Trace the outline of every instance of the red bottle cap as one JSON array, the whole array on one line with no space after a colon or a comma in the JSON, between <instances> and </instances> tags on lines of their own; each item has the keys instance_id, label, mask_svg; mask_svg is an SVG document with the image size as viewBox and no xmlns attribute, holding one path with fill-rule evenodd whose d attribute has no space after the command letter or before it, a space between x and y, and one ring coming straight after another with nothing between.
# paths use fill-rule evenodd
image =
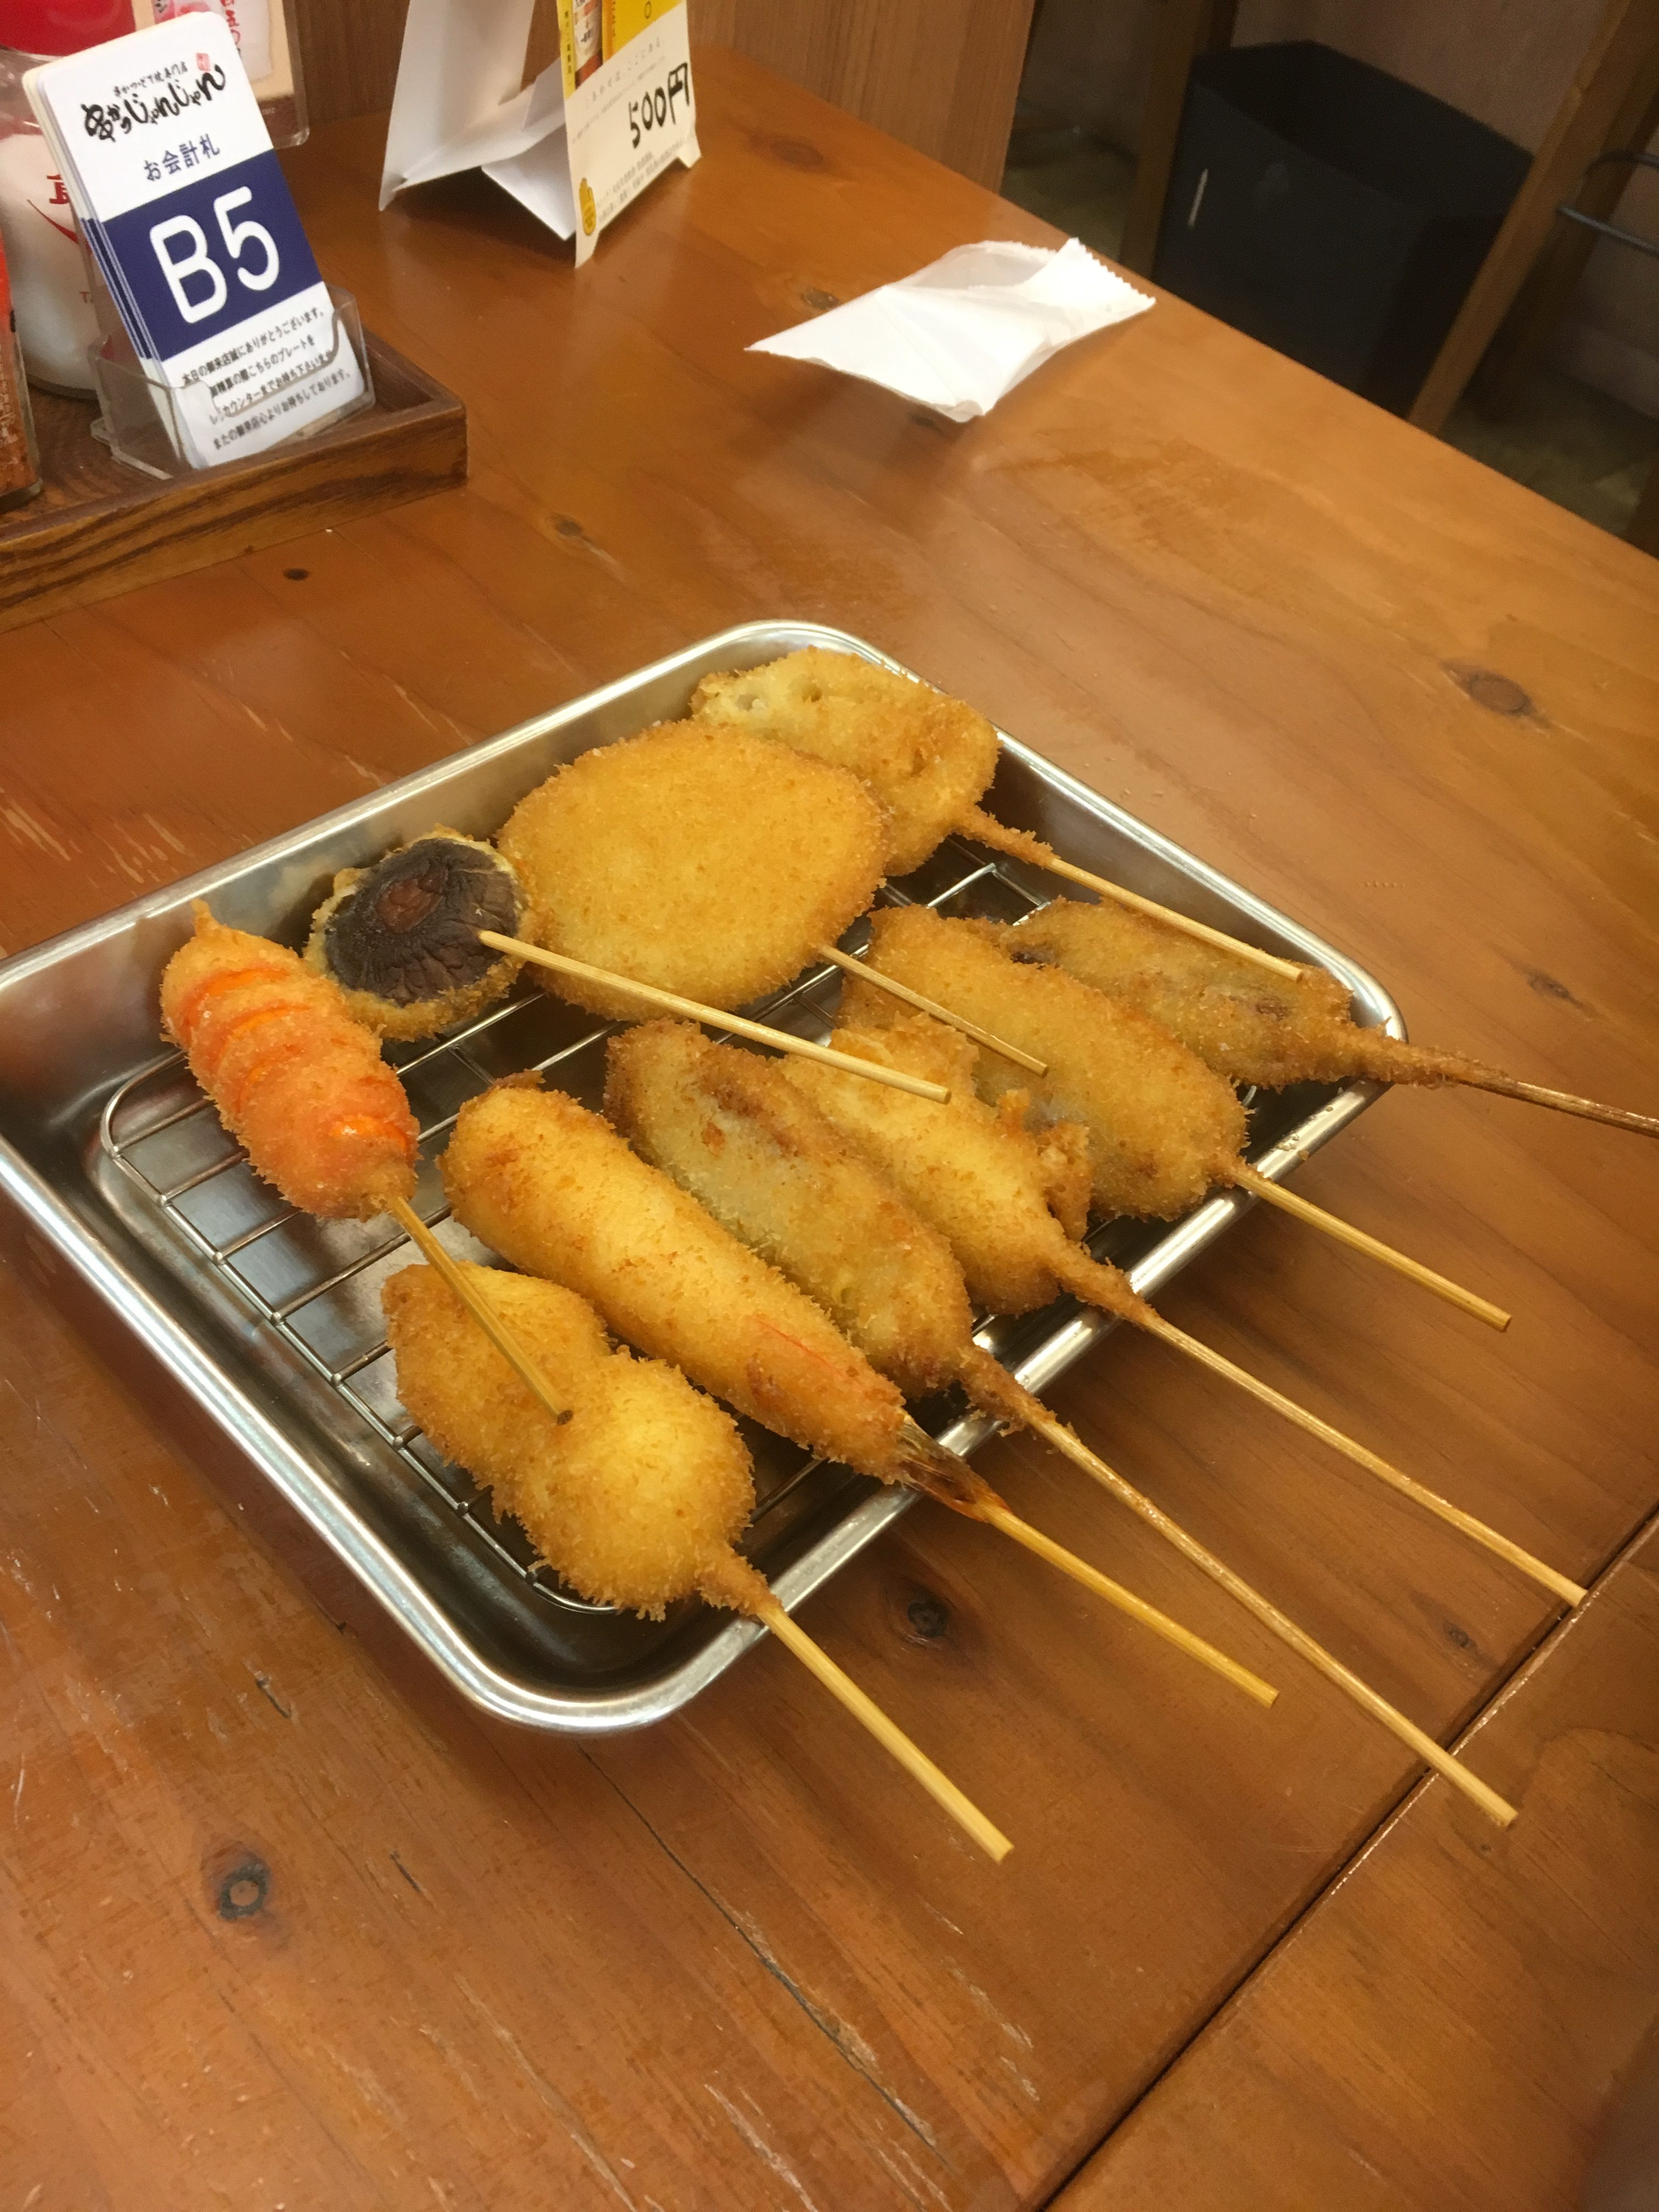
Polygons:
<instances>
[{"instance_id":1,"label":"red bottle cap","mask_svg":"<svg viewBox=\"0 0 1659 2212\"><path fill-rule=\"evenodd\" d=\"M130 33L136 28L131 0L0 0L0 46L33 55L62 56Z\"/></svg>"}]
</instances>

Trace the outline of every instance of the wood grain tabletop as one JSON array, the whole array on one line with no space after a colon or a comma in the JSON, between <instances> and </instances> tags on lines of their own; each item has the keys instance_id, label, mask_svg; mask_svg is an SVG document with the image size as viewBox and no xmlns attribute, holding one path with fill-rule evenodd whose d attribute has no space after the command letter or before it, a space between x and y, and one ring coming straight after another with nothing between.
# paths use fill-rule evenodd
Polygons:
<instances>
[{"instance_id":1,"label":"wood grain tabletop","mask_svg":"<svg viewBox=\"0 0 1659 2212\"><path fill-rule=\"evenodd\" d=\"M1281 1686L1267 1715L977 1528L921 1508L805 1607L804 1622L1015 1839L1001 1869L982 1862L775 1647L761 1644L680 1717L641 1734L581 1741L515 1732L465 1707L46 1248L14 1232L0 1288L0 1655L11 1723L0 1768L1 2204L39 2212L625 2205L638 2212L1003 2212L1074 2189L1082 2203L1263 2203L1346 2093L1330 2055L1316 2098L1297 2048L1373 2038L1364 2145L1425 2139L1449 2002L1514 2011L1481 2094L1431 2116L1464 2137L1455 2198L1402 2151L1376 2203L1509 2209L1486 2139L1549 2130L1547 2204L1570 2204L1596 2112L1659 2002L1609 1958L1621 1937L1582 1901L1583 1870L1616 1858L1633 1959L1652 1947L1651 1695L1627 1562L1569 1633L1543 1591L1150 1341L1113 1336L1055 1392L1058 1408L1169 1510L1443 1741L1492 1713L1468 1755L1522 1810L1504 1839L1438 1780L1422 1789L1406 1751L1041 1445L999 1444L981 1464L1019 1510ZM1658 1104L1659 564L1176 301L1061 354L981 422L956 427L872 387L742 350L751 341L979 237L1054 240L1036 220L729 54L698 58L703 161L658 183L586 268L480 176L419 189L375 214L383 123L331 125L287 162L320 264L384 337L465 398L473 471L466 487L0 637L0 945L14 952L732 623L822 618L867 637L1358 957L1395 993L1417 1036L1619 1104ZM1472 1091L1391 1094L1298 1176L1298 1188L1515 1312L1501 1338L1285 1218L1255 1212L1171 1290L1167 1313L1581 1581L1596 1583L1656 1512L1659 1147ZM1426 1927L1514 1970L1413 1975L1407 1938L1419 1886ZM1231 2100L1182 2166L1158 2148L1216 2081ZM1565 2037L1583 2058L1573 2096L1543 2112ZM1583 1695L1546 1687L1583 1650L1597 1654ZM1244 2069L1254 2021L1285 2063Z\"/></svg>"}]
</instances>

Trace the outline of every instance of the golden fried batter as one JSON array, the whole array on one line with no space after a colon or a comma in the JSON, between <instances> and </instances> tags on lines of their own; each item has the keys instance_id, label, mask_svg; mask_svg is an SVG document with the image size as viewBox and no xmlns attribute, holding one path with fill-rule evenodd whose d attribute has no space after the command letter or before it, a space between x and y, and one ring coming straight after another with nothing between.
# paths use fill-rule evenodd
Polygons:
<instances>
[{"instance_id":1,"label":"golden fried batter","mask_svg":"<svg viewBox=\"0 0 1659 2212\"><path fill-rule=\"evenodd\" d=\"M869 904L884 870L888 838L885 812L854 775L749 732L690 722L658 726L634 738L587 751L521 801L497 842L524 881L538 919L538 940L550 949L723 1009L734 1009L783 986L810 963L818 943L832 943ZM543 971L543 980L566 999L612 1018L639 1019L648 1011L638 999Z\"/></svg>"},{"instance_id":2,"label":"golden fried batter","mask_svg":"<svg viewBox=\"0 0 1659 2212\"><path fill-rule=\"evenodd\" d=\"M1018 1315L1049 1304L1080 1261L1093 1266L1073 1242L1078 1179L1085 1160L1074 1125L1037 1133L1025 1127L1021 1095L1009 1091L994 1109L974 1094L975 1046L958 1033L924 1015L908 1013L884 1030L839 1029L830 1041L852 1055L948 1084L952 1097L943 1106L804 1059L790 1060L780 1071L892 1181L908 1203L944 1237L957 1258L975 1303L989 1310ZM1112 1304L1110 1282L1095 1302ZM1128 1290L1115 1269L1105 1273Z\"/></svg>"},{"instance_id":3,"label":"golden fried batter","mask_svg":"<svg viewBox=\"0 0 1659 2212\"><path fill-rule=\"evenodd\" d=\"M1430 1084L1462 1079L1474 1065L1459 1056L1423 1049L1354 1023L1348 988L1325 969L1305 967L1294 982L1107 901L1097 905L1060 899L1020 924L1006 942L1016 957L1048 960L1087 984L1142 1012L1166 1029L1214 1069L1236 1082L1277 1088L1304 1081L1341 1081L1358 1075L1389 1082Z\"/></svg>"},{"instance_id":4,"label":"golden fried batter","mask_svg":"<svg viewBox=\"0 0 1659 2212\"><path fill-rule=\"evenodd\" d=\"M696 687L690 711L700 720L738 726L834 763L867 781L892 817L887 872L902 876L921 864L990 784L998 763L998 739L993 725L965 704L856 655L806 647L757 669L709 675Z\"/></svg>"},{"instance_id":5,"label":"golden fried batter","mask_svg":"<svg viewBox=\"0 0 1659 2212\"><path fill-rule=\"evenodd\" d=\"M877 912L867 958L871 964L1048 1063L1048 1073L1037 1078L986 1049L977 1059L976 1080L981 1097L994 1102L1010 1091L1028 1093L1040 1120L1080 1122L1090 1134L1094 1199L1105 1213L1167 1218L1189 1211L1212 1185L1231 1181L1245 1133L1245 1113L1230 1086L1156 1024L1054 968L1019 965L1006 949L1012 933L985 921L944 919L923 906ZM872 986L853 980L843 994L844 1019L856 1025L890 1026L895 1003Z\"/></svg>"},{"instance_id":6,"label":"golden fried batter","mask_svg":"<svg viewBox=\"0 0 1659 2212\"><path fill-rule=\"evenodd\" d=\"M971 1316L962 1273L943 1237L916 1217L891 1186L787 1080L784 1064L732 1046L710 1043L690 1024L653 1023L621 1033L611 1040L605 1097L606 1114L645 1158L698 1200L726 1230L814 1297L860 1352L908 1397L926 1397L956 1379L971 1332Z\"/></svg>"},{"instance_id":7,"label":"golden fried batter","mask_svg":"<svg viewBox=\"0 0 1659 2212\"><path fill-rule=\"evenodd\" d=\"M503 1084L463 1106L443 1164L446 1188L457 1218L514 1266L561 1283L591 1301L615 1332L652 1356L672 1361L706 1390L802 1446L883 1480L895 1480L905 1414L900 1395L838 1334L821 1310L779 1273L739 1244L692 1198L633 1152L609 1123L562 1093Z\"/></svg>"},{"instance_id":8,"label":"golden fried batter","mask_svg":"<svg viewBox=\"0 0 1659 2212\"><path fill-rule=\"evenodd\" d=\"M414 1193L418 1128L400 1081L381 1056L378 1039L350 1016L339 988L275 942L218 923L200 901L195 903L195 934L170 957L161 977L161 995L164 1034L185 1049L191 1072L227 1127L246 1147L252 1164L293 1206L325 1218L371 1218Z\"/></svg>"},{"instance_id":9,"label":"golden fried batter","mask_svg":"<svg viewBox=\"0 0 1659 2212\"><path fill-rule=\"evenodd\" d=\"M419 1265L392 1276L381 1293L403 1403L438 1449L490 1488L497 1510L518 1518L543 1556L580 1595L659 1618L668 1602L695 1592L726 1603L732 1586L731 1552L752 1513L754 1497L749 1455L730 1417L672 1367L611 1346L596 1312L580 1297L548 1281L474 1267L465 1271L570 1409L566 1421L556 1424L434 1270Z\"/></svg>"}]
</instances>

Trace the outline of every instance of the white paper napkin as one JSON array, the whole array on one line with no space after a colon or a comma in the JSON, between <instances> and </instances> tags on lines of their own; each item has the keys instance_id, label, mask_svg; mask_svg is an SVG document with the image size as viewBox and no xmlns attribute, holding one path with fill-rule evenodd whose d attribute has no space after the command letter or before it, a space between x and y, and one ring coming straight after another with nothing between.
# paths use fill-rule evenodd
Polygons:
<instances>
[{"instance_id":1,"label":"white paper napkin","mask_svg":"<svg viewBox=\"0 0 1659 2212\"><path fill-rule=\"evenodd\" d=\"M1146 311L1156 303L1104 267L1074 238L1057 251L996 240L958 247L919 271L748 348L751 350L812 362L887 387L961 422L983 414L1052 355L1079 338Z\"/></svg>"}]
</instances>

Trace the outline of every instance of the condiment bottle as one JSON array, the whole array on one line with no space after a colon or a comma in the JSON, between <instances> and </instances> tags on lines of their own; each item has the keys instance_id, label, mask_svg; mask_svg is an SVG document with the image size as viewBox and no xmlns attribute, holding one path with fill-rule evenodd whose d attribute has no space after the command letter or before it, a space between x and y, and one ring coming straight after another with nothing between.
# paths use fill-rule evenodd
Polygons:
<instances>
[{"instance_id":1,"label":"condiment bottle","mask_svg":"<svg viewBox=\"0 0 1659 2212\"><path fill-rule=\"evenodd\" d=\"M130 33L135 28L132 0L0 0L0 237L10 264L18 331L29 376L45 388L81 395L93 389L86 349L100 338L84 259L68 196L21 87L22 74L37 63Z\"/></svg>"},{"instance_id":2,"label":"condiment bottle","mask_svg":"<svg viewBox=\"0 0 1659 2212\"><path fill-rule=\"evenodd\" d=\"M41 489L30 404L19 345L3 250L0 248L0 511L16 507L33 497Z\"/></svg>"}]
</instances>

